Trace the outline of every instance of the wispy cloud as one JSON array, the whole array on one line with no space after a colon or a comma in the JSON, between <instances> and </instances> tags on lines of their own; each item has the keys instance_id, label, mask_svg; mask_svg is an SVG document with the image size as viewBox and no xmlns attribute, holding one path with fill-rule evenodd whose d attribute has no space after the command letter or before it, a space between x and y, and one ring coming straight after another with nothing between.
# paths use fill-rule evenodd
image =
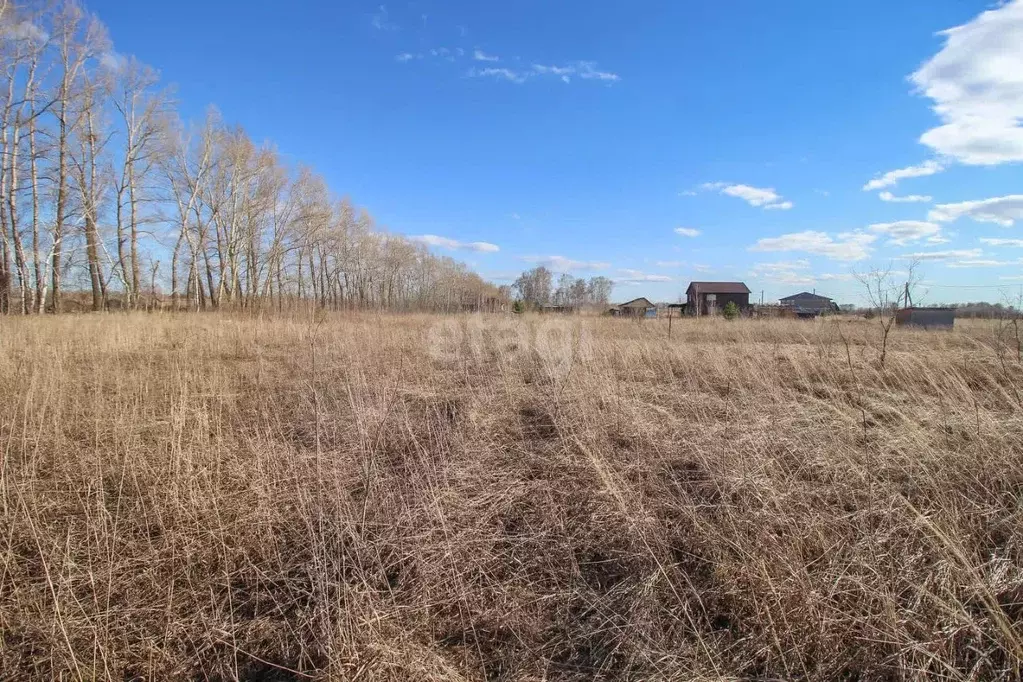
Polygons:
<instances>
[{"instance_id":1,"label":"wispy cloud","mask_svg":"<svg viewBox=\"0 0 1023 682\"><path fill-rule=\"evenodd\" d=\"M903 245L922 239L939 235L941 229L938 224L924 221L905 220L893 222L873 224L867 227L871 232L888 235L890 244Z\"/></svg>"},{"instance_id":2,"label":"wispy cloud","mask_svg":"<svg viewBox=\"0 0 1023 682\"><path fill-rule=\"evenodd\" d=\"M808 260L802 259L794 261L785 261L755 264L750 273L751 277L781 284L792 285L812 284L816 281L814 276L808 272L810 265Z\"/></svg>"},{"instance_id":3,"label":"wispy cloud","mask_svg":"<svg viewBox=\"0 0 1023 682\"><path fill-rule=\"evenodd\" d=\"M402 63L423 58L423 53L417 53L416 54L405 52L399 54L395 56L395 60Z\"/></svg>"},{"instance_id":4,"label":"wispy cloud","mask_svg":"<svg viewBox=\"0 0 1023 682\"><path fill-rule=\"evenodd\" d=\"M617 74L599 70L595 62L589 61L580 61L575 63L576 72L579 77L586 80L595 80L611 82L616 82L621 79Z\"/></svg>"},{"instance_id":5,"label":"wispy cloud","mask_svg":"<svg viewBox=\"0 0 1023 682\"><path fill-rule=\"evenodd\" d=\"M478 48L473 51L473 58L475 61L490 62L494 62L501 61L499 57L487 54Z\"/></svg>"},{"instance_id":6,"label":"wispy cloud","mask_svg":"<svg viewBox=\"0 0 1023 682\"><path fill-rule=\"evenodd\" d=\"M557 255L551 256L527 256L522 258L523 261L546 267L557 272L563 272L583 270L598 270L610 268L610 263L595 261L584 261L576 260Z\"/></svg>"},{"instance_id":7,"label":"wispy cloud","mask_svg":"<svg viewBox=\"0 0 1023 682\"><path fill-rule=\"evenodd\" d=\"M425 235L409 236L410 240L431 246L453 250L465 250L483 253L492 253L500 250L498 246L494 244L486 242L463 242L453 239L436 235Z\"/></svg>"},{"instance_id":8,"label":"wispy cloud","mask_svg":"<svg viewBox=\"0 0 1023 682\"><path fill-rule=\"evenodd\" d=\"M707 191L717 191L725 195L735 197L743 200L755 207L761 207L766 210L790 210L794 205L791 201L783 200L782 196L777 193L774 188L760 188L743 184L731 184L723 182L710 182L700 185L700 189Z\"/></svg>"},{"instance_id":9,"label":"wispy cloud","mask_svg":"<svg viewBox=\"0 0 1023 682\"><path fill-rule=\"evenodd\" d=\"M675 268L682 267L685 263L682 261L656 261L655 264L658 267L671 268Z\"/></svg>"},{"instance_id":10,"label":"wispy cloud","mask_svg":"<svg viewBox=\"0 0 1023 682\"><path fill-rule=\"evenodd\" d=\"M951 268L995 267L1002 267L1014 265L1023 264L1023 259L1008 261L989 259L965 259L951 262L946 265Z\"/></svg>"},{"instance_id":11,"label":"wispy cloud","mask_svg":"<svg viewBox=\"0 0 1023 682\"><path fill-rule=\"evenodd\" d=\"M678 227L674 229L675 233L681 236L692 238L698 237L701 233L699 229L684 227Z\"/></svg>"},{"instance_id":12,"label":"wispy cloud","mask_svg":"<svg viewBox=\"0 0 1023 682\"><path fill-rule=\"evenodd\" d=\"M526 82L528 75L522 73L508 68L490 67L479 69L471 69L468 73L469 77L495 78L501 80L506 80L517 84L521 84Z\"/></svg>"},{"instance_id":13,"label":"wispy cloud","mask_svg":"<svg viewBox=\"0 0 1023 682\"><path fill-rule=\"evenodd\" d=\"M49 33L31 21L22 21L17 23L4 22L0 27L0 35L8 39L25 41L41 45L45 44L49 39Z\"/></svg>"},{"instance_id":14,"label":"wispy cloud","mask_svg":"<svg viewBox=\"0 0 1023 682\"><path fill-rule=\"evenodd\" d=\"M120 72L128 63L128 58L121 54L113 50L108 50L99 55L99 64L107 71L114 73Z\"/></svg>"},{"instance_id":15,"label":"wispy cloud","mask_svg":"<svg viewBox=\"0 0 1023 682\"><path fill-rule=\"evenodd\" d=\"M936 160L927 160L921 164L889 171L871 180L862 187L863 191L871 191L895 186L900 180L910 178L928 176L941 172L945 169L945 164Z\"/></svg>"},{"instance_id":16,"label":"wispy cloud","mask_svg":"<svg viewBox=\"0 0 1023 682\"><path fill-rule=\"evenodd\" d=\"M824 273L817 276L821 281L851 281L856 277L851 273Z\"/></svg>"},{"instance_id":17,"label":"wispy cloud","mask_svg":"<svg viewBox=\"0 0 1023 682\"><path fill-rule=\"evenodd\" d=\"M778 237L762 238L749 248L750 251L769 252L802 252L825 256L837 261L855 261L867 258L870 254L870 246L877 239L876 235L860 231L839 233L834 237L822 231L804 231L785 234Z\"/></svg>"},{"instance_id":18,"label":"wispy cloud","mask_svg":"<svg viewBox=\"0 0 1023 682\"><path fill-rule=\"evenodd\" d=\"M990 165L1023 161L1023 64L1023 1L1011 0L982 13L967 23L941 32L946 41L943 48L909 77L918 90L933 101L933 110L941 120L941 125L925 132L919 142L966 165Z\"/></svg>"},{"instance_id":19,"label":"wispy cloud","mask_svg":"<svg viewBox=\"0 0 1023 682\"><path fill-rule=\"evenodd\" d=\"M616 74L597 70L595 62L585 61L578 61L563 65L546 65L534 63L527 69L493 68L472 69L467 73L471 77L495 77L519 84L523 83L529 80L547 78L555 78L569 84L574 76L586 80L595 80L611 83L619 81L620 77ZM488 59L480 59L474 56L479 61L500 61L500 57L492 57L478 53Z\"/></svg>"},{"instance_id":20,"label":"wispy cloud","mask_svg":"<svg viewBox=\"0 0 1023 682\"><path fill-rule=\"evenodd\" d=\"M1023 220L1023 194L979 200L937 205L932 208L928 215L929 220L940 222L953 222L962 217L968 217L978 222L993 223L1005 227L1011 227L1016 220Z\"/></svg>"},{"instance_id":21,"label":"wispy cloud","mask_svg":"<svg viewBox=\"0 0 1023 682\"><path fill-rule=\"evenodd\" d=\"M385 5L381 4L371 18L371 24L373 28L383 31L397 31L400 27L396 24L390 21L388 11Z\"/></svg>"},{"instance_id":22,"label":"wispy cloud","mask_svg":"<svg viewBox=\"0 0 1023 682\"><path fill-rule=\"evenodd\" d=\"M644 273L638 270L622 268L618 270L623 276L614 278L615 284L628 285L648 283L670 282L674 280L669 276Z\"/></svg>"},{"instance_id":23,"label":"wispy cloud","mask_svg":"<svg viewBox=\"0 0 1023 682\"><path fill-rule=\"evenodd\" d=\"M902 203L928 202L932 201L933 197L928 195L916 195L914 194L902 196L897 196L888 191L881 191L878 196L881 200L887 202Z\"/></svg>"},{"instance_id":24,"label":"wispy cloud","mask_svg":"<svg viewBox=\"0 0 1023 682\"><path fill-rule=\"evenodd\" d=\"M979 238L980 242L991 246L1004 247L1012 247L1023 248L1023 239L988 238Z\"/></svg>"},{"instance_id":25,"label":"wispy cloud","mask_svg":"<svg viewBox=\"0 0 1023 682\"><path fill-rule=\"evenodd\" d=\"M922 252L909 253L904 255L903 258L911 260L941 260L964 259L971 259L980 257L982 253L981 249L961 249L959 250L953 250Z\"/></svg>"}]
</instances>

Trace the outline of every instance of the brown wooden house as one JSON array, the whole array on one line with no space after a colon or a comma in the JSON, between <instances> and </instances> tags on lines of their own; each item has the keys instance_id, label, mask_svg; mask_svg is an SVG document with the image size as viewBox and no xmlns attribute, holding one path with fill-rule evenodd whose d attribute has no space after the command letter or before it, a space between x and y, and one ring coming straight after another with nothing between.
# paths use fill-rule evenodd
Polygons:
<instances>
[{"instance_id":1,"label":"brown wooden house","mask_svg":"<svg viewBox=\"0 0 1023 682\"><path fill-rule=\"evenodd\" d=\"M640 297L614 307L610 312L614 315L626 317L656 317L656 306L644 297Z\"/></svg>"},{"instance_id":2,"label":"brown wooden house","mask_svg":"<svg viewBox=\"0 0 1023 682\"><path fill-rule=\"evenodd\" d=\"M690 283L687 292L687 311L689 315L699 316L720 314L728 303L734 303L742 312L749 308L749 296L751 292L743 282L695 282Z\"/></svg>"}]
</instances>

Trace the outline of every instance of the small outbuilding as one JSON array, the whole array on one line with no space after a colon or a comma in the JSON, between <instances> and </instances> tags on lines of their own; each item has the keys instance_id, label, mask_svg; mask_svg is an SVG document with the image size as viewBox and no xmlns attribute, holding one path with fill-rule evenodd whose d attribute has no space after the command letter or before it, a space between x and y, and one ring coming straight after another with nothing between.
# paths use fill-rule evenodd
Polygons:
<instances>
[{"instance_id":1,"label":"small outbuilding","mask_svg":"<svg viewBox=\"0 0 1023 682\"><path fill-rule=\"evenodd\" d=\"M540 312L544 314L574 314L578 311L578 307L573 305L544 305L540 307Z\"/></svg>"},{"instance_id":2,"label":"small outbuilding","mask_svg":"<svg viewBox=\"0 0 1023 682\"><path fill-rule=\"evenodd\" d=\"M690 315L698 316L719 314L728 303L734 303L742 311L748 310L750 306L749 301L750 289L742 282L699 282L693 281L687 289L687 310Z\"/></svg>"},{"instance_id":3,"label":"small outbuilding","mask_svg":"<svg viewBox=\"0 0 1023 682\"><path fill-rule=\"evenodd\" d=\"M656 317L657 313L656 306L644 297L640 297L614 307L611 311L614 315L626 317Z\"/></svg>"},{"instance_id":4,"label":"small outbuilding","mask_svg":"<svg viewBox=\"0 0 1023 682\"><path fill-rule=\"evenodd\" d=\"M822 314L826 314L838 311L838 307L831 298L806 291L780 299L781 306L799 318L813 318Z\"/></svg>"},{"instance_id":5,"label":"small outbuilding","mask_svg":"<svg viewBox=\"0 0 1023 682\"><path fill-rule=\"evenodd\" d=\"M955 309L947 307L906 307L896 312L896 325L901 326L912 326L927 329L941 329L950 330L954 328L955 314Z\"/></svg>"}]
</instances>

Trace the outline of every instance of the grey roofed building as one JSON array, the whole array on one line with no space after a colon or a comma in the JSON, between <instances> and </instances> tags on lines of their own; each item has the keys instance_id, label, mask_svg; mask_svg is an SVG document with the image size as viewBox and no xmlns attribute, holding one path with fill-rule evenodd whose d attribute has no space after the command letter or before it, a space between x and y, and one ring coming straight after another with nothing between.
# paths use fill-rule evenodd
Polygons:
<instances>
[{"instance_id":1,"label":"grey roofed building","mask_svg":"<svg viewBox=\"0 0 1023 682\"><path fill-rule=\"evenodd\" d=\"M791 310L799 317L815 317L823 313L836 312L838 308L831 298L806 291L780 299L781 306Z\"/></svg>"},{"instance_id":2,"label":"grey roofed building","mask_svg":"<svg viewBox=\"0 0 1023 682\"><path fill-rule=\"evenodd\" d=\"M644 297L640 297L616 306L612 309L613 313L622 316L656 316L656 306Z\"/></svg>"}]
</instances>

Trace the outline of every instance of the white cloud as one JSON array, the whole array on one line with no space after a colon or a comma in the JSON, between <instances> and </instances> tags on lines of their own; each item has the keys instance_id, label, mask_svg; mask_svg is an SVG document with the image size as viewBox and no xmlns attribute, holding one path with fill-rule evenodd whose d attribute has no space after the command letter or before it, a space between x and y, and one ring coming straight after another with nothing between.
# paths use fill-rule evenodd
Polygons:
<instances>
[{"instance_id":1,"label":"white cloud","mask_svg":"<svg viewBox=\"0 0 1023 682\"><path fill-rule=\"evenodd\" d=\"M753 206L762 206L779 201L782 198L775 192L773 188L758 188L746 185L739 184L727 186L721 189L721 193L731 196L743 199Z\"/></svg>"},{"instance_id":2,"label":"white cloud","mask_svg":"<svg viewBox=\"0 0 1023 682\"><path fill-rule=\"evenodd\" d=\"M766 263L759 263L754 266L754 271L780 271L805 270L810 268L810 262L806 259L791 261L785 261Z\"/></svg>"},{"instance_id":3,"label":"white cloud","mask_svg":"<svg viewBox=\"0 0 1023 682\"><path fill-rule=\"evenodd\" d=\"M946 41L941 50L909 77L923 95L933 100L933 110L942 121L941 125L924 133L919 140L937 152L969 165L992 165L1023 160L1023 38L1023 0L1013 0L979 15L968 23L940 32Z\"/></svg>"},{"instance_id":4,"label":"white cloud","mask_svg":"<svg viewBox=\"0 0 1023 682\"><path fill-rule=\"evenodd\" d=\"M991 259L968 259L947 263L948 267L955 268L984 267L1001 267L1023 263L1023 259L1015 261L1002 261Z\"/></svg>"},{"instance_id":5,"label":"white cloud","mask_svg":"<svg viewBox=\"0 0 1023 682\"><path fill-rule=\"evenodd\" d=\"M772 273L765 277L768 281L788 285L810 285L816 282L815 277L808 273L799 273L787 271L780 271L782 272Z\"/></svg>"},{"instance_id":6,"label":"white cloud","mask_svg":"<svg viewBox=\"0 0 1023 682\"><path fill-rule=\"evenodd\" d=\"M99 60L101 66L108 71L113 72L118 72L122 70L127 63L127 59L124 55L112 50L100 53Z\"/></svg>"},{"instance_id":7,"label":"white cloud","mask_svg":"<svg viewBox=\"0 0 1023 682\"><path fill-rule=\"evenodd\" d=\"M656 261L655 265L659 267L670 268L675 268L682 267L685 263L681 261Z\"/></svg>"},{"instance_id":8,"label":"white cloud","mask_svg":"<svg viewBox=\"0 0 1023 682\"><path fill-rule=\"evenodd\" d=\"M951 242L951 239L948 238L941 234L937 234L929 237L925 240L929 244L942 244Z\"/></svg>"},{"instance_id":9,"label":"white cloud","mask_svg":"<svg viewBox=\"0 0 1023 682\"><path fill-rule=\"evenodd\" d=\"M971 259L980 257L982 253L981 249L966 249L964 250L953 250L924 252L920 252L905 254L902 258L913 260L942 260L965 259Z\"/></svg>"},{"instance_id":10,"label":"white cloud","mask_svg":"<svg viewBox=\"0 0 1023 682\"><path fill-rule=\"evenodd\" d=\"M455 57L453 51L445 47L431 48L430 53L433 57L443 59L450 62L455 62Z\"/></svg>"},{"instance_id":11,"label":"white cloud","mask_svg":"<svg viewBox=\"0 0 1023 682\"><path fill-rule=\"evenodd\" d=\"M576 73L575 67L569 66L563 67L553 66L549 66L538 64L532 64L532 68L536 73L544 75L548 74L558 76L570 76Z\"/></svg>"},{"instance_id":12,"label":"white cloud","mask_svg":"<svg viewBox=\"0 0 1023 682\"><path fill-rule=\"evenodd\" d=\"M595 261L582 261L570 259L559 255L552 256L526 256L522 260L546 267L557 272L563 272L579 270L595 270L606 269L610 267L610 263Z\"/></svg>"},{"instance_id":13,"label":"white cloud","mask_svg":"<svg viewBox=\"0 0 1023 682\"><path fill-rule=\"evenodd\" d=\"M694 264L690 266L694 271L702 273L709 273L714 271L712 267L708 265L702 264Z\"/></svg>"},{"instance_id":14,"label":"white cloud","mask_svg":"<svg viewBox=\"0 0 1023 682\"><path fill-rule=\"evenodd\" d=\"M1023 194L947 204L940 204L933 207L928 216L929 220L940 222L953 222L964 216L969 217L978 222L994 223L1006 227L1012 226L1016 220L1023 220Z\"/></svg>"},{"instance_id":15,"label":"white cloud","mask_svg":"<svg viewBox=\"0 0 1023 682\"><path fill-rule=\"evenodd\" d=\"M468 74L471 77L488 77L507 80L514 83L519 84L525 83L529 74L525 74L506 68L499 68L489 67L481 69L471 69Z\"/></svg>"},{"instance_id":16,"label":"white cloud","mask_svg":"<svg viewBox=\"0 0 1023 682\"><path fill-rule=\"evenodd\" d=\"M790 285L812 284L816 281L813 275L805 271L810 268L809 260L801 259L802 260L765 263L759 263L753 266L750 276L772 282Z\"/></svg>"},{"instance_id":17,"label":"white cloud","mask_svg":"<svg viewBox=\"0 0 1023 682\"><path fill-rule=\"evenodd\" d=\"M679 227L674 229L675 233L681 236L692 238L694 238L700 235L701 231L694 228Z\"/></svg>"},{"instance_id":18,"label":"white cloud","mask_svg":"<svg viewBox=\"0 0 1023 682\"><path fill-rule=\"evenodd\" d=\"M416 59L422 59L423 57L422 53L414 54L406 52L395 56L395 60L402 63L410 61Z\"/></svg>"},{"instance_id":19,"label":"white cloud","mask_svg":"<svg viewBox=\"0 0 1023 682\"><path fill-rule=\"evenodd\" d=\"M486 54L478 48L474 50L473 59L477 61L490 62L495 62L500 61L500 58L496 56Z\"/></svg>"},{"instance_id":20,"label":"white cloud","mask_svg":"<svg viewBox=\"0 0 1023 682\"><path fill-rule=\"evenodd\" d=\"M992 246L1014 247L1023 248L1023 239L984 238L980 238L979 242Z\"/></svg>"},{"instance_id":21,"label":"white cloud","mask_svg":"<svg viewBox=\"0 0 1023 682\"><path fill-rule=\"evenodd\" d=\"M700 185L700 189L707 191L718 191L722 194L742 199L754 207L761 207L767 210L790 210L794 204L790 201L786 201L772 188L760 188L742 184L731 184L723 182L708 182Z\"/></svg>"},{"instance_id":22,"label":"white cloud","mask_svg":"<svg viewBox=\"0 0 1023 682\"><path fill-rule=\"evenodd\" d=\"M627 285L645 283L672 282L673 278L663 275L647 274L637 270L624 268L618 270L624 277L614 278L615 284Z\"/></svg>"},{"instance_id":23,"label":"white cloud","mask_svg":"<svg viewBox=\"0 0 1023 682\"><path fill-rule=\"evenodd\" d=\"M409 240L436 247L445 248L451 250L466 250L484 253L492 253L500 250L497 245L485 242L464 242L440 236L426 234L428 235L409 236Z\"/></svg>"},{"instance_id":24,"label":"white cloud","mask_svg":"<svg viewBox=\"0 0 1023 682\"><path fill-rule=\"evenodd\" d=\"M851 281L854 279L854 275L850 273L826 273L818 275L818 279L825 281Z\"/></svg>"},{"instance_id":25,"label":"white cloud","mask_svg":"<svg viewBox=\"0 0 1023 682\"><path fill-rule=\"evenodd\" d=\"M506 68L486 68L469 70L468 77L496 77L518 83L523 83L531 79L538 78L553 77L570 84L572 76L587 80L596 80L608 82L615 82L621 79L618 75L597 70L595 63L588 61L576 61L563 66L552 65L532 64L529 70L517 70ZM480 61L497 61L497 57L491 57L478 50L474 53L474 58Z\"/></svg>"},{"instance_id":26,"label":"white cloud","mask_svg":"<svg viewBox=\"0 0 1023 682\"><path fill-rule=\"evenodd\" d=\"M919 165L893 170L883 174L869 181L862 189L865 191L870 191L894 186L902 179L917 177L928 176L941 172L945 169L945 165L937 160L928 160Z\"/></svg>"},{"instance_id":27,"label":"white cloud","mask_svg":"<svg viewBox=\"0 0 1023 682\"><path fill-rule=\"evenodd\" d=\"M840 233L833 237L825 232L815 231L804 231L802 232L785 234L778 237L763 238L749 248L750 251L771 252L798 251L820 255L839 261L855 261L867 258L870 253L870 245L877 239L876 235L860 231Z\"/></svg>"},{"instance_id":28,"label":"white cloud","mask_svg":"<svg viewBox=\"0 0 1023 682\"><path fill-rule=\"evenodd\" d=\"M830 192L828 190L816 189L815 188L814 192L822 196L826 197L830 196Z\"/></svg>"},{"instance_id":29,"label":"white cloud","mask_svg":"<svg viewBox=\"0 0 1023 682\"><path fill-rule=\"evenodd\" d=\"M616 82L621 79L617 74L598 70L595 62L589 61L581 61L576 62L577 74L580 78L588 80L596 80L612 82Z\"/></svg>"},{"instance_id":30,"label":"white cloud","mask_svg":"<svg viewBox=\"0 0 1023 682\"><path fill-rule=\"evenodd\" d=\"M688 197L695 196L699 193L693 190L685 190L680 192L680 196L686 196Z\"/></svg>"},{"instance_id":31,"label":"white cloud","mask_svg":"<svg viewBox=\"0 0 1023 682\"><path fill-rule=\"evenodd\" d=\"M29 21L22 21L15 24L10 23L6 23L0 26L0 35L16 40L23 40L34 43L38 45L44 45L49 39L49 33L34 23Z\"/></svg>"},{"instance_id":32,"label":"white cloud","mask_svg":"<svg viewBox=\"0 0 1023 682\"><path fill-rule=\"evenodd\" d=\"M928 202L932 201L933 197L928 195L916 195L914 194L902 196L897 196L888 191L881 191L878 196L881 200L887 202L904 203Z\"/></svg>"},{"instance_id":33,"label":"white cloud","mask_svg":"<svg viewBox=\"0 0 1023 682\"><path fill-rule=\"evenodd\" d=\"M939 236L941 227L937 224L931 222L908 220L885 223L879 223L868 226L869 231L889 236L889 244L903 245L920 239Z\"/></svg>"},{"instance_id":34,"label":"white cloud","mask_svg":"<svg viewBox=\"0 0 1023 682\"><path fill-rule=\"evenodd\" d=\"M372 15L371 24L375 29L385 31L395 31L399 29L399 26L391 22L390 23L388 11L385 5L378 5L378 11Z\"/></svg>"}]
</instances>

